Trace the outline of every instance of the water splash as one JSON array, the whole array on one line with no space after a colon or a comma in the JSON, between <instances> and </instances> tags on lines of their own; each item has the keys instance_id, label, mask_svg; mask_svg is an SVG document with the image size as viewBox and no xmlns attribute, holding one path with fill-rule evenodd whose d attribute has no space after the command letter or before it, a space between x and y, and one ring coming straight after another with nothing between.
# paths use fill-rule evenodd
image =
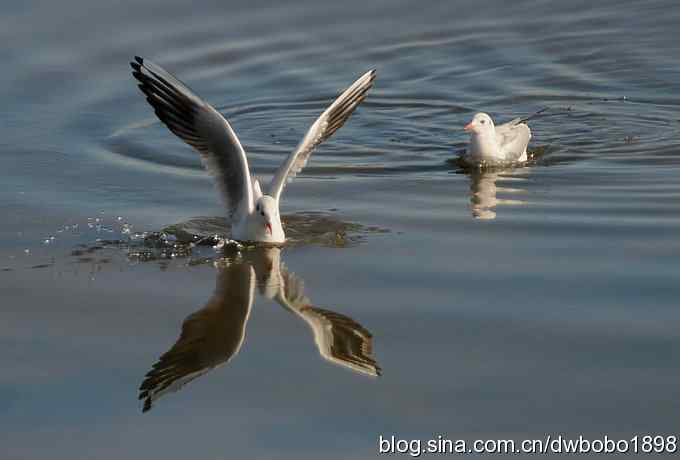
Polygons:
<instances>
[{"instance_id":1,"label":"water splash","mask_svg":"<svg viewBox=\"0 0 680 460\"><path fill-rule=\"evenodd\" d=\"M115 256L123 256L128 263L158 262L164 268L168 262L175 261L187 266L213 264L226 254L264 246L258 243L241 243L230 238L230 229L224 217L196 217L164 228L159 231L131 232L130 227L122 226L119 239L98 239L93 243L81 243L69 253L76 263L110 263ZM357 223L343 221L329 213L321 212L304 212L283 216L282 221L288 238L282 248L312 245L333 248L347 248L363 243L369 235L386 233L390 231L376 226L367 226Z\"/></svg>"}]
</instances>

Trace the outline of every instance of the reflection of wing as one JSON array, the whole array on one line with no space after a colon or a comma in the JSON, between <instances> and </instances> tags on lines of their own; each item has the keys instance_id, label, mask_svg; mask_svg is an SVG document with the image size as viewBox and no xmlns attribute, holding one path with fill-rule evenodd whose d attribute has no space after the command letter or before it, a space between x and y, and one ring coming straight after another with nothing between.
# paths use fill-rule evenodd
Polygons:
<instances>
[{"instance_id":1,"label":"reflection of wing","mask_svg":"<svg viewBox=\"0 0 680 460\"><path fill-rule=\"evenodd\" d=\"M501 150L504 154L507 161L526 161L526 149L531 138L531 132L529 128L526 124L522 123L520 118L516 118L509 122L495 127L497 139Z\"/></svg>"},{"instance_id":2,"label":"reflection of wing","mask_svg":"<svg viewBox=\"0 0 680 460\"><path fill-rule=\"evenodd\" d=\"M325 359L335 364L346 367L356 372L372 376L381 375L381 370L377 363L372 356L372 334L353 319L338 313L312 306L309 300L304 294L302 281L282 266L280 271L282 284L276 297L277 301L285 308L290 310L302 318L309 325L312 330L319 353Z\"/></svg>"},{"instance_id":3,"label":"reflection of wing","mask_svg":"<svg viewBox=\"0 0 680 460\"><path fill-rule=\"evenodd\" d=\"M342 365L360 373L376 376L381 374L381 370L372 356L372 336L370 332L351 318L335 312L311 306L300 308L299 313L311 327L314 333L316 343L320 353L324 358L336 364Z\"/></svg>"},{"instance_id":4,"label":"reflection of wing","mask_svg":"<svg viewBox=\"0 0 680 460\"><path fill-rule=\"evenodd\" d=\"M209 104L196 95L184 84L161 67L139 57L135 57L135 62L131 63L133 76L140 82L139 87L144 94L160 120L175 134L198 151L209 173L214 176L230 216L252 210L253 203L253 193L246 155L244 150L227 120Z\"/></svg>"},{"instance_id":5,"label":"reflection of wing","mask_svg":"<svg viewBox=\"0 0 680 460\"><path fill-rule=\"evenodd\" d=\"M285 185L300 172L316 147L335 133L347 120L359 104L363 101L375 78L375 70L371 70L363 75L338 97L319 117L309 129L305 136L296 149L278 169L272 179L269 189L269 194L278 201Z\"/></svg>"},{"instance_id":6,"label":"reflection of wing","mask_svg":"<svg viewBox=\"0 0 680 460\"><path fill-rule=\"evenodd\" d=\"M232 358L239 351L245 336L245 328L253 301L254 291L254 277L252 267L248 264L239 263L221 268L217 278L215 291L212 297L204 307L187 317L183 323L180 337L170 350L163 354L146 375L140 387L139 399L144 399L143 411L148 411L156 400L165 394L179 390L182 386Z\"/></svg>"}]
</instances>

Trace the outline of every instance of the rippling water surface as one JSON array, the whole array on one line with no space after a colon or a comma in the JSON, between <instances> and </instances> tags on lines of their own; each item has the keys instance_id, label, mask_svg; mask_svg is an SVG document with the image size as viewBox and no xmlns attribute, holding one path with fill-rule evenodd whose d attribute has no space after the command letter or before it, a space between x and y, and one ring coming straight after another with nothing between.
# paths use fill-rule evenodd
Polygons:
<instances>
[{"instance_id":1,"label":"rippling water surface","mask_svg":"<svg viewBox=\"0 0 680 460\"><path fill-rule=\"evenodd\" d=\"M0 6L0 102L0 362L0 444L3 458L246 458L335 459L376 457L378 434L415 438L532 438L555 432L592 436L677 432L680 379L680 286L680 75L678 31L680 9L674 1L359 2L145 1L29 1ZM195 153L161 126L136 88L127 63L136 53L154 60L175 73L228 117L248 152L252 169L267 179L331 99L365 70L377 68L377 84L348 123L316 151L307 167L285 191L282 210L297 240L276 253L221 245L222 209ZM465 172L454 161L468 140L461 128L476 111L484 110L500 121L547 109L531 121L533 161L526 168Z\"/></svg>"}]
</instances>

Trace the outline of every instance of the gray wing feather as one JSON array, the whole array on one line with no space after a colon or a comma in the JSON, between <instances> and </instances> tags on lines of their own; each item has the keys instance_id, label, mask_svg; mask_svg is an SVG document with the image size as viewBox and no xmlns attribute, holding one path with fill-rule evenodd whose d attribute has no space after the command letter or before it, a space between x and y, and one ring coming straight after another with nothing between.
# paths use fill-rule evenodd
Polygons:
<instances>
[{"instance_id":1,"label":"gray wing feather","mask_svg":"<svg viewBox=\"0 0 680 460\"><path fill-rule=\"evenodd\" d=\"M375 70L371 70L363 75L338 97L320 116L310 128L296 149L279 168L275 174L270 184L269 193L272 197L278 200L285 185L297 175L305 166L314 149L320 144L327 139L344 124L356 108L365 98L368 91L372 86L376 75Z\"/></svg>"},{"instance_id":2,"label":"gray wing feather","mask_svg":"<svg viewBox=\"0 0 680 460\"><path fill-rule=\"evenodd\" d=\"M500 131L509 130L520 123L521 122L521 118L519 117L514 118L514 119L500 125L496 126L496 131Z\"/></svg>"},{"instance_id":3,"label":"gray wing feather","mask_svg":"<svg viewBox=\"0 0 680 460\"><path fill-rule=\"evenodd\" d=\"M531 138L531 132L527 124L521 123L521 118L517 118L509 122L496 127L496 135L501 150L505 155L506 161L517 161L525 154L529 142Z\"/></svg>"},{"instance_id":4,"label":"gray wing feather","mask_svg":"<svg viewBox=\"0 0 680 460\"><path fill-rule=\"evenodd\" d=\"M132 74L139 82L139 88L144 94L160 120L175 134L198 151L207 170L214 177L230 217L234 217L238 213L251 210L253 203L250 176L245 152L236 135L227 121L220 113L194 93L183 83L159 66L136 56L135 61L131 62Z\"/></svg>"}]
</instances>

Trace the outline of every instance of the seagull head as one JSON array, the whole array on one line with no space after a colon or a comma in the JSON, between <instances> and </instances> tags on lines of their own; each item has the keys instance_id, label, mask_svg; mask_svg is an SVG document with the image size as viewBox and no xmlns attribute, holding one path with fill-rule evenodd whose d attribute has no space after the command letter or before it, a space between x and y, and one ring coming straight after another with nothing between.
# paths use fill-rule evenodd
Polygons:
<instances>
[{"instance_id":1,"label":"seagull head","mask_svg":"<svg viewBox=\"0 0 680 460\"><path fill-rule=\"evenodd\" d=\"M470 122L464 128L464 130L473 134L478 134L491 133L495 130L494 124L491 118L488 114L484 113L477 113Z\"/></svg>"},{"instance_id":2,"label":"seagull head","mask_svg":"<svg viewBox=\"0 0 680 460\"><path fill-rule=\"evenodd\" d=\"M271 196L263 195L256 202L255 211L259 219L267 232L271 237L273 230L272 224L277 221L278 213L278 207L276 201Z\"/></svg>"}]
</instances>

